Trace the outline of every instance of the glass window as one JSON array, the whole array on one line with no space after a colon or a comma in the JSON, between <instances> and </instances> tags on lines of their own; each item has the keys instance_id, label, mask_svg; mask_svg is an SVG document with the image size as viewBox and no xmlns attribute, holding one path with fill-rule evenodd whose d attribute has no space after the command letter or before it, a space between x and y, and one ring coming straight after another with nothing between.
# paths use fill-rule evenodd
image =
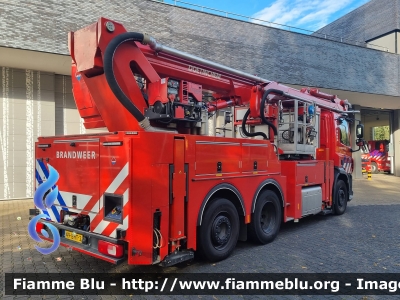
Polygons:
<instances>
[{"instance_id":1,"label":"glass window","mask_svg":"<svg viewBox=\"0 0 400 300\"><path fill-rule=\"evenodd\" d=\"M340 134L340 139L341 143L345 145L350 146L348 123L346 120L342 120L342 122L339 126Z\"/></svg>"}]
</instances>

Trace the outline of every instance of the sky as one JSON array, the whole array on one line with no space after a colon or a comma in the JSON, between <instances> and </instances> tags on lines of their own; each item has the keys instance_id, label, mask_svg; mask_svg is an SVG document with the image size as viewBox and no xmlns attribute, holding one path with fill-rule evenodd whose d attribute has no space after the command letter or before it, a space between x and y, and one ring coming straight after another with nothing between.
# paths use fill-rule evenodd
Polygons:
<instances>
[{"instance_id":1,"label":"sky","mask_svg":"<svg viewBox=\"0 0 400 300\"><path fill-rule=\"evenodd\" d=\"M306 29L311 31L315 31L357 8L370 0L247 0L243 1L231 0L182 0L182 1L220 10L251 17L276 23ZM165 0L166 3L170 3L174 0Z\"/></svg>"}]
</instances>

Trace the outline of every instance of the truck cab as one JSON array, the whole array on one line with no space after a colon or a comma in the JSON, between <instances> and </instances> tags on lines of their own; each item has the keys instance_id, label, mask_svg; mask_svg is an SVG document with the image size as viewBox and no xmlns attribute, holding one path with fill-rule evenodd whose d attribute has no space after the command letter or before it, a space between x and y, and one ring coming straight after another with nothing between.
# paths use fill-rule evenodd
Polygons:
<instances>
[{"instance_id":1,"label":"truck cab","mask_svg":"<svg viewBox=\"0 0 400 300\"><path fill-rule=\"evenodd\" d=\"M369 150L364 152L362 156L362 162L370 161L371 172L375 174L382 172L391 172L391 158L388 156L389 142L388 140L379 140L375 141L368 141L367 145Z\"/></svg>"}]
</instances>

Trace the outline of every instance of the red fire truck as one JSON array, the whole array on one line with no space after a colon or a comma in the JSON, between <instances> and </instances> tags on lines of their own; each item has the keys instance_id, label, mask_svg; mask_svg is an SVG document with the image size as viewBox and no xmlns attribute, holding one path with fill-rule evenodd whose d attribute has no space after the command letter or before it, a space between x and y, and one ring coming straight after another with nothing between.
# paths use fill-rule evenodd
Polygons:
<instances>
[{"instance_id":1,"label":"red fire truck","mask_svg":"<svg viewBox=\"0 0 400 300\"><path fill-rule=\"evenodd\" d=\"M362 154L362 161L370 163L371 172L375 174L381 172L391 172L391 165L390 158L388 155L389 140L380 140L378 141L368 141L367 145L368 147L367 151Z\"/></svg>"},{"instance_id":2,"label":"red fire truck","mask_svg":"<svg viewBox=\"0 0 400 300\"><path fill-rule=\"evenodd\" d=\"M130 264L141 265L161 264L167 266L191 259L196 251L209 261L225 260L232 252L238 240L250 240L263 244L273 241L278 233L281 223L317 214L343 214L353 195L352 189L353 151L351 145L350 126L354 113L349 102L321 92L313 87L298 90L197 57L163 45L146 34L129 32L119 23L102 18L98 22L69 35L69 48L72 59L72 78L75 101L86 128L107 128L109 133L45 137L40 137L36 145L36 182L37 186L48 178L49 164L59 172L57 202L50 208L40 212L49 216L38 224L38 233L50 223L60 231L61 245L115 264L125 260ZM244 108L240 128L245 138L209 136L209 118L216 110ZM363 125L357 124L357 146L363 145Z\"/></svg>"}]
</instances>

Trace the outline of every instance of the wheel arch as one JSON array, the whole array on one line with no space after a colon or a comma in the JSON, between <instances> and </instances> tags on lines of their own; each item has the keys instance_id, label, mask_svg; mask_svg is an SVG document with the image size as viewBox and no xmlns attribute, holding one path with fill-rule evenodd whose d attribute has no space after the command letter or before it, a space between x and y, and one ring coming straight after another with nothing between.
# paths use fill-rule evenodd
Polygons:
<instances>
[{"instance_id":1,"label":"wheel arch","mask_svg":"<svg viewBox=\"0 0 400 300\"><path fill-rule=\"evenodd\" d=\"M332 191L332 198L334 202L335 200L335 194L337 182L340 180L342 180L345 182L348 194L348 201L351 200L350 197L351 193L351 189L349 176L343 168L335 168L334 171L334 183Z\"/></svg>"},{"instance_id":2,"label":"wheel arch","mask_svg":"<svg viewBox=\"0 0 400 300\"><path fill-rule=\"evenodd\" d=\"M227 199L233 203L237 211L239 216L245 216L245 208L243 198L241 194L237 188L230 184L226 183L222 183L217 185L210 190L204 199L200 208L197 222L197 226L201 226L205 209L208 203L213 199L219 197Z\"/></svg>"},{"instance_id":3,"label":"wheel arch","mask_svg":"<svg viewBox=\"0 0 400 300\"><path fill-rule=\"evenodd\" d=\"M276 181L272 179L267 179L261 183L257 189L255 194L254 195L251 208L251 213L254 213L255 208L258 196L264 190L270 190L274 191L277 195L281 203L282 207L284 207L285 203L283 191L279 183Z\"/></svg>"}]
</instances>

